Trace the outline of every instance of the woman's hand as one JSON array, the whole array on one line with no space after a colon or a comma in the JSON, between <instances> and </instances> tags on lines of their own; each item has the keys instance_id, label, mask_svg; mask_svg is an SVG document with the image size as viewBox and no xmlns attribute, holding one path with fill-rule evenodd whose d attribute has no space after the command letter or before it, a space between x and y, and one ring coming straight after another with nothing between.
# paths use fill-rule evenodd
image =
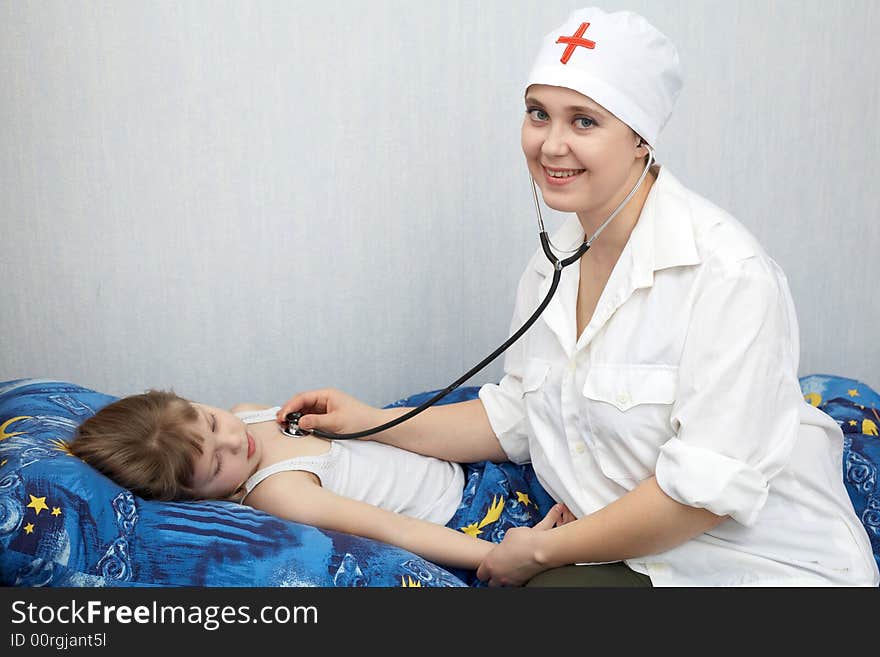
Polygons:
<instances>
[{"instance_id":1,"label":"woman's hand","mask_svg":"<svg viewBox=\"0 0 880 657\"><path fill-rule=\"evenodd\" d=\"M380 410L363 403L351 396L336 389L328 388L299 393L290 398L281 408L276 415L277 422L283 423L287 414L294 412L303 413L298 423L299 427L305 430L317 429L333 433L350 433L364 430L383 423L383 417Z\"/></svg>"},{"instance_id":2,"label":"woman's hand","mask_svg":"<svg viewBox=\"0 0 880 657\"><path fill-rule=\"evenodd\" d=\"M476 571L477 578L487 582L489 586L520 586L542 571L546 570L549 566L540 562L537 555L541 554L541 543L548 530L575 520L574 516L564 504L555 504L541 521L532 527L519 527L508 529L501 543L488 553Z\"/></svg>"}]
</instances>

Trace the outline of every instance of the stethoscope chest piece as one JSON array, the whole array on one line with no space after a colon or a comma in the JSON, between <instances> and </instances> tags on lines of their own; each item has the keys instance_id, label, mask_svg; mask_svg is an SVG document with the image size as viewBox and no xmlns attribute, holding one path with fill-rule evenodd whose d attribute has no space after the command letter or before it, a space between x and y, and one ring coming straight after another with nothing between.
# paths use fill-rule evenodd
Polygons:
<instances>
[{"instance_id":1,"label":"stethoscope chest piece","mask_svg":"<svg viewBox=\"0 0 880 657\"><path fill-rule=\"evenodd\" d=\"M309 434L309 432L299 427L298 422L303 413L295 412L285 415L285 421L282 425L281 431L285 435L296 438L305 436Z\"/></svg>"}]
</instances>

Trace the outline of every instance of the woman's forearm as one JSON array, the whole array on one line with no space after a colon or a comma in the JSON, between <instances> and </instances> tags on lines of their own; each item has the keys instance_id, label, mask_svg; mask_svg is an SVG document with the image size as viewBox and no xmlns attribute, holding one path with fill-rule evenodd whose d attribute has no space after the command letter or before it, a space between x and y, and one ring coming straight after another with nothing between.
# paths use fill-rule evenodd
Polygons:
<instances>
[{"instance_id":1,"label":"woman's forearm","mask_svg":"<svg viewBox=\"0 0 880 657\"><path fill-rule=\"evenodd\" d=\"M487 460L499 462L508 459L492 429L481 401L475 399L468 401L431 407L411 419L373 436L375 440L426 455L457 462L466 463ZM377 424L387 422L405 414L411 408L395 408L391 409L378 409Z\"/></svg>"},{"instance_id":2,"label":"woman's forearm","mask_svg":"<svg viewBox=\"0 0 880 657\"><path fill-rule=\"evenodd\" d=\"M546 532L539 542L535 559L548 568L574 563L619 561L663 552L683 543L723 522L728 517L716 515L704 509L687 506L674 500L661 490L655 478L651 477L619 499L594 513Z\"/></svg>"}]
</instances>

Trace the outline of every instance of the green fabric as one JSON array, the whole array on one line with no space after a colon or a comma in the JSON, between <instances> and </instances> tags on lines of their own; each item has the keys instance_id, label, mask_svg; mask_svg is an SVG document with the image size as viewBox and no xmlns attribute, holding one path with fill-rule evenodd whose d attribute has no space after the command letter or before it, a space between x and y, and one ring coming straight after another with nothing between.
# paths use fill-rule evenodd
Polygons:
<instances>
[{"instance_id":1,"label":"green fabric","mask_svg":"<svg viewBox=\"0 0 880 657\"><path fill-rule=\"evenodd\" d=\"M577 566L571 565L550 569L538 574L527 583L526 587L652 587L651 578L633 570L622 562L615 563Z\"/></svg>"}]
</instances>

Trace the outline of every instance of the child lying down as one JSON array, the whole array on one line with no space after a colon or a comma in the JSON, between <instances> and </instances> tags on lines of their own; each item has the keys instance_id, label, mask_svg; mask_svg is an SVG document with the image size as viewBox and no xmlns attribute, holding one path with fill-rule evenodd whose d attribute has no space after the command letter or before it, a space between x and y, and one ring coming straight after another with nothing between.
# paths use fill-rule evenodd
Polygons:
<instances>
[{"instance_id":1,"label":"child lying down","mask_svg":"<svg viewBox=\"0 0 880 657\"><path fill-rule=\"evenodd\" d=\"M231 500L292 521L370 538L401 547L436 563L457 569L475 570L495 543L477 536L482 533L500 542L504 531L483 531L483 526L497 519L505 500L503 494L493 499L482 520L461 526L463 498L469 483L471 468L376 442L358 440L330 441L310 435L294 438L285 435L275 417L277 408L240 403L229 411L190 401L170 392L156 390L119 399L103 408L80 425L69 448L73 454L145 500ZM528 525L548 529L573 519L565 506L555 503L541 520L534 514L538 505L525 493L511 488L505 492L525 511L507 517L507 526Z\"/></svg>"}]
</instances>

